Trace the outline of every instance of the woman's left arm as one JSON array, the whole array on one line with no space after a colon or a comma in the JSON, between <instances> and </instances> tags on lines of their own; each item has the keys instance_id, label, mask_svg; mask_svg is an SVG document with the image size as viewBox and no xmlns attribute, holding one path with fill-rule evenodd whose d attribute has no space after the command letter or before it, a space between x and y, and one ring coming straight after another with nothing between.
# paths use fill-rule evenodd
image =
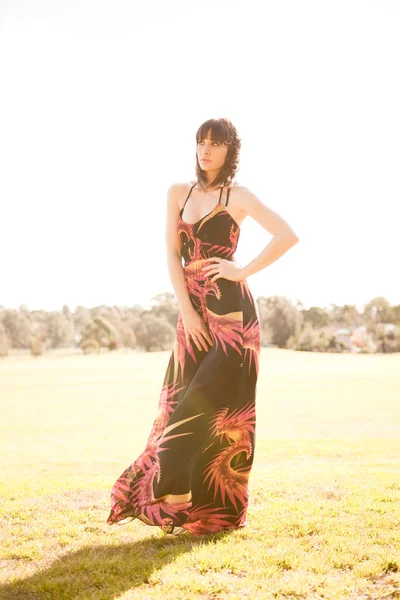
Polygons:
<instances>
[{"instance_id":1,"label":"woman's left arm","mask_svg":"<svg viewBox=\"0 0 400 600\"><path fill-rule=\"evenodd\" d=\"M288 223L278 214L263 203L256 195L246 188L242 187L239 201L243 210L250 216L257 221L260 225L274 236L264 249L250 262L246 266L241 267L243 279L263 269L273 263L293 246L299 242L299 238Z\"/></svg>"}]
</instances>

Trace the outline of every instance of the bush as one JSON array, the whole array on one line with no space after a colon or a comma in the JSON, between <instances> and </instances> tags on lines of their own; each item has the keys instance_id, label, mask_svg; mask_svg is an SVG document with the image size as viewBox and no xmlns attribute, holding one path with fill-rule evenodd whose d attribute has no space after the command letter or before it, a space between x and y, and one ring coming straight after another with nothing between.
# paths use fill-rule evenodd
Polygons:
<instances>
[{"instance_id":1,"label":"bush","mask_svg":"<svg viewBox=\"0 0 400 600\"><path fill-rule=\"evenodd\" d=\"M36 357L40 356L44 353L45 347L44 341L42 338L38 337L34 337L31 339L30 346L30 350L32 355Z\"/></svg>"},{"instance_id":2,"label":"bush","mask_svg":"<svg viewBox=\"0 0 400 600\"><path fill-rule=\"evenodd\" d=\"M296 336L290 336L286 347L301 351L324 352L334 351L339 352L342 350L342 345L337 342L333 336L329 336L323 331L314 328L308 323L300 333Z\"/></svg>"},{"instance_id":3,"label":"bush","mask_svg":"<svg viewBox=\"0 0 400 600\"><path fill-rule=\"evenodd\" d=\"M80 346L82 350L85 355L87 354L98 353L100 352L100 343L94 338L86 338L81 341Z\"/></svg>"}]
</instances>

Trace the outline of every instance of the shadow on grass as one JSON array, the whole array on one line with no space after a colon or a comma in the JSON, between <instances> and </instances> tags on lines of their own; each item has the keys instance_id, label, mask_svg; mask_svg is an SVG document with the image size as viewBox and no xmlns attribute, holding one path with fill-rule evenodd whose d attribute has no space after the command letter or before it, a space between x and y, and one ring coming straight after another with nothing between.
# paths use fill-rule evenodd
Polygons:
<instances>
[{"instance_id":1,"label":"shadow on grass","mask_svg":"<svg viewBox=\"0 0 400 600\"><path fill-rule=\"evenodd\" d=\"M8 584L0 584L0 600L79 600L114 599L132 588L145 584L155 585L148 581L152 574L166 565L173 562L179 555L190 551L195 547L214 542L231 534L235 530L226 530L214 534L195 536L186 533L179 536L165 535L123 544L87 546L73 552L67 553L54 560L50 567L24 579L20 579Z\"/></svg>"}]
</instances>

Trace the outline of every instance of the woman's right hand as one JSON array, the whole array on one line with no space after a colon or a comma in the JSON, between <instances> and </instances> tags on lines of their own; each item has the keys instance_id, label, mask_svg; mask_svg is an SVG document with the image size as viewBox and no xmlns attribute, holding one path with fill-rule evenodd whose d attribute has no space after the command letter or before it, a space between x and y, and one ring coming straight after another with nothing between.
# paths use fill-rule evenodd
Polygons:
<instances>
[{"instance_id":1,"label":"woman's right hand","mask_svg":"<svg viewBox=\"0 0 400 600\"><path fill-rule=\"evenodd\" d=\"M189 346L190 342L190 338L192 338L198 349L208 351L207 340L211 346L213 342L208 329L204 321L195 309L192 310L181 315L184 328L187 346Z\"/></svg>"}]
</instances>

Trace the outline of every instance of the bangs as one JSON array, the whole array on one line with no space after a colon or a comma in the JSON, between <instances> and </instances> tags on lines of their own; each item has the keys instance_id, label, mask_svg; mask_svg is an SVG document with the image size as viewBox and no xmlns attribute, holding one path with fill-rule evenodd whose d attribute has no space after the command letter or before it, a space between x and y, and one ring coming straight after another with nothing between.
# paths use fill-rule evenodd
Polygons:
<instances>
[{"instance_id":1,"label":"bangs","mask_svg":"<svg viewBox=\"0 0 400 600\"><path fill-rule=\"evenodd\" d=\"M211 130L210 134L212 140L221 143L225 143L229 144L231 141L231 134L228 127L226 123L219 119L210 119L202 124L196 134L196 142L203 140L207 137L209 130Z\"/></svg>"}]
</instances>

